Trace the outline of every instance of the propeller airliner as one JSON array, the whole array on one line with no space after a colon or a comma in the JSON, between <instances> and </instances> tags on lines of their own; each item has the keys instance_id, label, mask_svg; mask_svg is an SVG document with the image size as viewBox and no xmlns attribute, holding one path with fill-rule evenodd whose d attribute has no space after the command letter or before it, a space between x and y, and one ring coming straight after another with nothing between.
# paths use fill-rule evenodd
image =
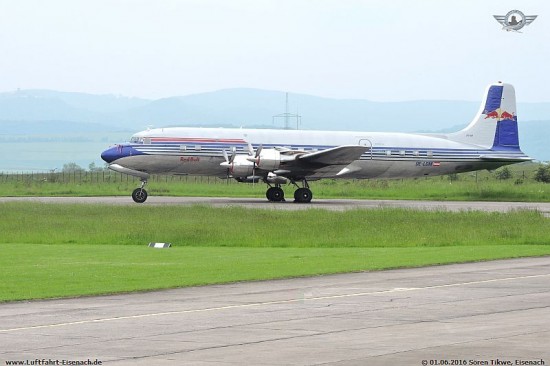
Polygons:
<instances>
[{"instance_id":1,"label":"propeller airliner","mask_svg":"<svg viewBox=\"0 0 550 366\"><path fill-rule=\"evenodd\" d=\"M119 144L104 151L101 156L111 170L140 178L142 184L132 192L132 199L138 203L145 202L148 195L144 187L151 174L216 176L222 178L231 178L244 183L254 183L262 181L268 185L266 196L269 201L277 202L285 200L282 185L290 183L295 186L294 201L300 203L309 203L313 196L308 182L324 178L403 178L441 175L487 169L491 170L505 165L533 160L521 151L519 143L515 92L512 85L498 82L487 87L480 109L470 124L460 131L446 134L333 131L175 127L150 129L134 134L128 143Z\"/></svg>"}]
</instances>

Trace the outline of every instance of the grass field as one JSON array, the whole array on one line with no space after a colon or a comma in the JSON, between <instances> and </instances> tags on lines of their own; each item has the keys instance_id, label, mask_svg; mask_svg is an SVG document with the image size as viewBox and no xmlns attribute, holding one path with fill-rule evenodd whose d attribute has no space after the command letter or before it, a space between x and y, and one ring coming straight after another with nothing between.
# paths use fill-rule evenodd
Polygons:
<instances>
[{"instance_id":1,"label":"grass field","mask_svg":"<svg viewBox=\"0 0 550 366\"><path fill-rule=\"evenodd\" d=\"M504 180L497 180L494 173L484 171L447 176L430 177L415 179L391 180L335 180L327 179L310 183L315 198L401 199L417 200L494 201L517 201L550 202L550 185L533 180L534 173L539 165L534 163L526 163L509 166L512 178ZM72 173L5 175L0 174L0 196L115 196L120 195L129 196L133 189L139 186L139 180L134 178L112 172L101 172L95 173L80 172ZM150 195L181 196L254 197L265 199L266 184L244 184L212 177L153 176L146 188ZM295 188L291 185L283 186L288 197L292 197Z\"/></svg>"},{"instance_id":2,"label":"grass field","mask_svg":"<svg viewBox=\"0 0 550 366\"><path fill-rule=\"evenodd\" d=\"M101 294L229 282L405 267L528 256L550 255L550 220L536 212L522 211L507 213L453 212L421 212L399 209L357 210L334 212L313 209L299 212L229 208L158 206L135 205L131 206L69 205L25 203L1 203L0 208L0 279L0 301ZM173 248L162 250L147 248L148 242L172 242Z\"/></svg>"},{"instance_id":3,"label":"grass field","mask_svg":"<svg viewBox=\"0 0 550 366\"><path fill-rule=\"evenodd\" d=\"M550 188L548 184L529 181L517 185L514 181L497 181L489 180L476 182L471 180L451 181L446 177L433 177L435 178L412 180L324 180L310 183L315 198L395 199L475 201L519 201L546 202L550 201ZM176 177L158 177L156 181L150 181L146 188L150 195L158 196L254 197L265 198L266 185L262 184L244 184L212 178L191 177L187 180ZM26 181L0 183L0 196L129 196L133 189L139 186L139 181L130 179L116 182L60 182ZM287 196L291 197L295 189L292 185L283 186Z\"/></svg>"}]
</instances>

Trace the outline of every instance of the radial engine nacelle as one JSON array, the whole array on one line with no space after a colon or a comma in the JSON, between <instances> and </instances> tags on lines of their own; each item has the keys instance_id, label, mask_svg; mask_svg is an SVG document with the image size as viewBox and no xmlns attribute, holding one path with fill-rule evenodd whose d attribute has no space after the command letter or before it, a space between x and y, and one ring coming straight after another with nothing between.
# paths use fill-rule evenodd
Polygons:
<instances>
[{"instance_id":1,"label":"radial engine nacelle","mask_svg":"<svg viewBox=\"0 0 550 366\"><path fill-rule=\"evenodd\" d=\"M260 170L269 172L284 171L279 169L282 162L286 162L294 160L306 152L300 151L295 151L276 148L274 149L262 149L261 145L255 153L251 148L251 155L246 156L233 154L230 158L225 154L226 161L219 164L228 169L228 174L236 178L245 178L254 175L256 170ZM267 183L284 184L288 181L287 179L272 173L267 176Z\"/></svg>"},{"instance_id":2,"label":"radial engine nacelle","mask_svg":"<svg viewBox=\"0 0 550 366\"><path fill-rule=\"evenodd\" d=\"M237 177L245 177L253 175L254 169L254 163L249 161L246 156L238 155L235 156L229 161L222 162L220 165L228 169L229 176Z\"/></svg>"},{"instance_id":3,"label":"radial engine nacelle","mask_svg":"<svg viewBox=\"0 0 550 366\"><path fill-rule=\"evenodd\" d=\"M281 154L278 150L274 149L263 149L258 156L251 156L247 157L247 160L255 164L257 168L264 170L271 171L278 169L280 165L281 161Z\"/></svg>"}]
</instances>

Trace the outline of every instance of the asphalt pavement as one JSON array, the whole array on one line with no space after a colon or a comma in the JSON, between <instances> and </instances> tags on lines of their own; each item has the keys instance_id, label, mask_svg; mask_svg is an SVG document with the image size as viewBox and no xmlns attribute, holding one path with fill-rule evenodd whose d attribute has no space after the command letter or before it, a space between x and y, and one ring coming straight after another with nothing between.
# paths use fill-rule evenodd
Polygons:
<instances>
[{"instance_id":1,"label":"asphalt pavement","mask_svg":"<svg viewBox=\"0 0 550 366\"><path fill-rule=\"evenodd\" d=\"M150 196L146 202L141 205L209 205L215 207L228 207L235 206L249 208L292 210L315 209L338 210L340 211L351 209L403 208L421 210L476 211L503 212L526 209L531 210L538 210L546 215L550 215L550 202L498 202L476 201L425 201L403 200L369 200L347 199L314 199L310 204L301 204L290 201L282 202L270 202L262 198L235 198L213 197L180 197ZM67 204L71 203L117 205L140 205L136 203L129 197L116 196L114 197L0 197L0 202L10 202L17 201Z\"/></svg>"},{"instance_id":2,"label":"asphalt pavement","mask_svg":"<svg viewBox=\"0 0 550 366\"><path fill-rule=\"evenodd\" d=\"M64 361L109 365L420 365L443 365L550 364L550 257L542 257L396 270L187 288L143 293L55 300L5 303L0 305L0 362L25 361L29 364L60 364Z\"/></svg>"}]
</instances>

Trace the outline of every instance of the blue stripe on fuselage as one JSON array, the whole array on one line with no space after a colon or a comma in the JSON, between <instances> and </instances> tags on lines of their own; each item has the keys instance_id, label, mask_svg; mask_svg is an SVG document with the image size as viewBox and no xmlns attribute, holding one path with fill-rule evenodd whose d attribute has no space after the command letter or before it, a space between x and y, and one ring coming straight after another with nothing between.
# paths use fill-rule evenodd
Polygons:
<instances>
[{"instance_id":1,"label":"blue stripe on fuselage","mask_svg":"<svg viewBox=\"0 0 550 366\"><path fill-rule=\"evenodd\" d=\"M425 148L393 147L388 146L386 147L375 147L361 156L365 158L372 156L376 158L388 157L394 158L398 157L416 159L420 158L425 159L458 159L463 158L472 159L476 159L479 155L500 150L506 150L510 151L512 149L496 149L488 150L484 149L474 150L446 148ZM230 146L226 145L206 143L194 143L192 144L141 144L133 146L142 154L149 155L165 155L204 156L219 157L223 156L223 151L229 152L231 147L235 147L239 154L248 150L248 146L239 145L235 144ZM319 151L335 147L333 146L299 145L294 146L290 145L285 146L292 150L317 150ZM283 146L280 144L265 144L262 148L273 148ZM516 149L517 155L524 155L520 151ZM255 150L259 145L254 145ZM404 156L400 153L404 151ZM388 151L392 152L388 155Z\"/></svg>"}]
</instances>

